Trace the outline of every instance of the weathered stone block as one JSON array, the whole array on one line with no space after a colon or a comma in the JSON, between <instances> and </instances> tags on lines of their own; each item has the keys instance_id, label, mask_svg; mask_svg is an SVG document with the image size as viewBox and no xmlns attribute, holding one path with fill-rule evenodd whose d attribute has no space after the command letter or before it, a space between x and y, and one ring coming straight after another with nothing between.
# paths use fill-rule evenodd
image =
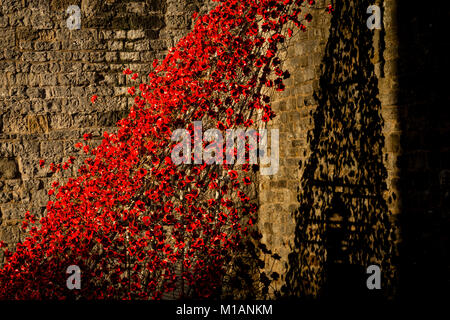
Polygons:
<instances>
[{"instance_id":1,"label":"weathered stone block","mask_svg":"<svg viewBox=\"0 0 450 320\"><path fill-rule=\"evenodd\" d=\"M124 61L139 61L139 52L120 52L120 59Z\"/></svg>"},{"instance_id":2,"label":"weathered stone block","mask_svg":"<svg viewBox=\"0 0 450 320\"><path fill-rule=\"evenodd\" d=\"M145 34L144 30L129 30L127 33L127 38L130 40L142 39L145 38L146 34Z\"/></svg>"},{"instance_id":3,"label":"weathered stone block","mask_svg":"<svg viewBox=\"0 0 450 320\"><path fill-rule=\"evenodd\" d=\"M20 174L17 163L15 159L7 158L0 158L0 179L12 179L19 178Z\"/></svg>"},{"instance_id":4,"label":"weathered stone block","mask_svg":"<svg viewBox=\"0 0 450 320\"><path fill-rule=\"evenodd\" d=\"M48 116L46 115L29 115L28 118L28 129L30 133L47 133L49 130Z\"/></svg>"},{"instance_id":5,"label":"weathered stone block","mask_svg":"<svg viewBox=\"0 0 450 320\"><path fill-rule=\"evenodd\" d=\"M112 51L119 51L123 49L124 45L123 41L119 41L115 40L113 41L108 41L108 49Z\"/></svg>"}]
</instances>

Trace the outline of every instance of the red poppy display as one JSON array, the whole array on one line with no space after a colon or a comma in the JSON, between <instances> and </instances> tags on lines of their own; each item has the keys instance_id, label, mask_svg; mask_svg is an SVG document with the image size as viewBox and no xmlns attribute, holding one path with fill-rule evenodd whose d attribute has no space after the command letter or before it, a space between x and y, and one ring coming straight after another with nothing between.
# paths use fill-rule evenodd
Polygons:
<instances>
[{"instance_id":1,"label":"red poppy display","mask_svg":"<svg viewBox=\"0 0 450 320\"><path fill-rule=\"evenodd\" d=\"M293 25L303 30L305 26L298 20L304 7L315 3L301 0L218 0L219 4L208 14L196 17L193 30L171 50L163 61L154 60L147 82L127 89L135 102L126 118L119 121L117 134L104 133L102 143L95 148L91 143L92 134L84 134L85 143L75 144L89 157L79 168L77 177L54 183L48 193L51 197L44 217L37 221L28 212L22 226L28 236L12 251L5 249L6 263L0 271L0 299L65 299L73 297L87 299L159 299L182 285L188 286L190 297L210 297L222 288L222 282L234 255L239 252L242 239L248 236L249 226L256 223L257 202L249 193L250 176L238 181L240 167L231 165L175 165L169 157L174 144L171 140L172 132L179 128L190 129L193 121L205 121L222 131L242 125L250 126L273 118L268 90L282 91L285 87L283 81L289 75L276 55L287 34L291 37ZM69 291L66 286L66 268L76 264L82 271L82 285L80 290ZM72 156L65 164L51 163L48 168L56 175L75 161ZM126 68L122 73L135 81L139 76ZM39 165L44 168L46 161L40 160ZM241 169L249 172L248 164Z\"/></svg>"}]
</instances>

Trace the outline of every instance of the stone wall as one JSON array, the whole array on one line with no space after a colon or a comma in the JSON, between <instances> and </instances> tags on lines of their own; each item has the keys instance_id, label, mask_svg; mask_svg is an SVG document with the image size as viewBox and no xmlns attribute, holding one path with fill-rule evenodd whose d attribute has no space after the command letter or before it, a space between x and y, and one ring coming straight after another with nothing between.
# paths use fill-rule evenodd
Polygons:
<instances>
[{"instance_id":1,"label":"stone wall","mask_svg":"<svg viewBox=\"0 0 450 320\"><path fill-rule=\"evenodd\" d=\"M381 201L387 205L384 214L389 219L386 242L380 249L385 253L386 260L365 260L365 266L374 263L382 265L383 286L385 294L390 296L411 297L423 296L423 292L435 294L447 287L449 280L442 281L442 276L448 272L448 250L445 243L448 239L449 215L449 148L450 112L447 108L449 97L441 79L449 70L443 47L444 25L450 11L448 7L440 8L431 5L426 8L417 1L406 3L394 0L371 1L366 4L378 4L382 10L383 29L372 31L373 54L369 50L358 54L370 54L371 64L367 70L374 69L377 85L377 99L380 103L382 130L382 164L386 172ZM260 192L260 225L269 248L280 254L282 258L280 262L274 261L274 270L283 275L289 271L288 256L293 250L295 233L304 226L297 226L293 217L305 192L301 187L301 181L305 176L305 163L313 157L307 133L322 121L317 115L319 82L323 73L321 68L327 64L325 53L326 44L331 41L330 32L336 28L356 30L354 26L342 25L346 20L337 21L335 26L330 26L330 17L323 11L315 12L313 24L309 31L296 37L287 52L286 65L293 75L284 93L274 96L274 106L278 116L270 126L280 129L280 172L274 177L261 177ZM307 264L320 270L326 262L326 252L316 246L307 250ZM322 159L318 165L328 177L333 176L333 154L328 152L328 159ZM310 278L305 280L309 285L327 275L319 272L309 274ZM360 19L358 28L364 27L368 16L361 6ZM313 200L313 204L320 208L327 201L325 197ZM313 234L325 224L310 224L309 232ZM332 131L320 139L326 144L333 136ZM336 79L322 85L340 85ZM334 190L338 193L345 193L345 189L340 186ZM365 165L362 161L355 169L363 169ZM338 66L347 63L343 60L334 62ZM319 7L324 7L325 1L317 1ZM344 84L348 90L352 90L351 84ZM327 79L332 79L340 75L334 74ZM324 212L319 210L318 215L323 216ZM348 117L359 117L356 113ZM339 285L346 286L346 280ZM337 1L332 1L336 8Z\"/></svg>"},{"instance_id":2,"label":"stone wall","mask_svg":"<svg viewBox=\"0 0 450 320\"><path fill-rule=\"evenodd\" d=\"M263 241L273 250L281 255L282 259L275 263L274 271L286 276L289 268L288 256L292 251L296 231L299 227L294 220L294 212L300 207L299 199L306 196L301 188L301 182L307 164L311 157L311 148L308 134L317 124L317 109L320 81L323 71L325 47L330 40L330 15L323 10L327 1L318 1L317 6L323 9L313 13L314 19L308 32L297 34L286 53L286 66L293 71L285 92L275 96L273 104L278 116L270 126L280 129L280 172L272 177L262 177L260 187L260 226L264 235ZM396 86L397 80L396 67L398 56L398 44L396 32L395 1L385 0L383 5L374 1L384 9L384 26L382 30L372 30L373 53L369 51L360 53L371 57L372 67L378 81L377 98L380 99L383 130L383 164L387 173L385 190L381 196L389 204L385 213L390 218L394 234L390 240L394 256L398 246L399 232L396 217L399 213L399 189L398 185L399 171L397 160L400 150L400 126L397 112L398 108L395 103L398 92ZM326 253L314 255L314 251L322 252L318 249L308 248L308 264L316 266L319 271L326 262ZM383 271L392 277L396 267L389 262ZM323 199L316 199L313 205L329 207L325 194ZM333 160L319 159L323 166L333 167ZM345 187L337 186L333 192L340 193L345 192ZM350 25L338 25L334 28L351 29ZM330 83L321 83L333 86L339 85L337 79ZM333 179L332 168L324 173ZM312 227L313 233L321 227L315 223ZM382 261L365 261L366 267L371 263L382 263ZM332 129L327 137L323 137L325 141L333 136ZM359 23L365 27L366 20L360 19ZM346 90L353 90L350 82ZM361 170L364 164L360 164L356 171ZM328 151L329 158L333 158L332 152ZM336 149L338 153L346 150ZM279 289L283 281L277 284ZM338 23L348 23L348 21L342 21ZM349 114L350 118L357 114ZM350 67L347 72L353 72ZM307 279L312 282L320 281ZM349 193L356 193L354 189ZM322 211L319 215L325 215Z\"/></svg>"},{"instance_id":3,"label":"stone wall","mask_svg":"<svg viewBox=\"0 0 450 320\"><path fill-rule=\"evenodd\" d=\"M48 198L46 191L52 181L38 165L39 159L58 162L76 153L74 146L87 131L93 133L95 141L100 141L102 132L114 130L115 122L125 115L131 103L124 94L129 84L121 72L127 66L144 78L154 58L163 58L168 47L173 46L191 27L191 12L206 9L201 0L116 0L0 0L0 175L0 238L12 246L21 238L19 224L27 209L38 215L43 215ZM441 263L449 256L446 247L449 208L450 120L448 108L448 96L444 81L440 82L440 76L447 74L448 64L443 47L448 8L415 6L410 0L407 5L395 0L373 0L383 7L383 29L373 31L371 63L367 70L375 69L377 98L381 107L383 138L383 169L387 172L382 196L387 205L386 213L394 231L389 237L393 256L399 255L400 259L390 260L383 272L399 269L400 291L412 294L439 282L440 275L448 273L448 266ZM324 11L328 1L319 0L309 32L296 34L285 52L285 66L292 72L285 92L273 95L273 107L277 115L270 127L280 129L280 170L276 175L260 177L259 193L260 209L259 225L265 243L282 257L280 262L274 261L273 270L285 275L297 228L294 217L304 191L300 188L306 164L312 157L308 135L317 123L318 96L327 46L336 27L350 28L347 26L330 26L331 16ZM68 30L66 9L70 5L79 5L82 14L80 30ZM319 266L323 257L310 257L311 264ZM93 94L100 96L94 105L89 101ZM425 274L432 274L433 281L427 281ZM365 19L355 22L365 26ZM359 16L369 17L364 11Z\"/></svg>"},{"instance_id":4,"label":"stone wall","mask_svg":"<svg viewBox=\"0 0 450 320\"><path fill-rule=\"evenodd\" d=\"M81 141L84 133L93 133L94 139L99 142L104 131L112 131L118 120L125 116L132 103L125 94L130 84L121 72L127 67L140 75L140 80L144 80L154 59L163 58L168 47L172 46L190 29L192 12L199 10L202 1L154 0L137 1L93 0L1 0L0 11L0 132L0 239L12 245L20 239L19 223L27 210L42 216L49 197L46 193L52 180L44 171L39 169L39 159L45 159L48 163L66 161L69 156L77 154L74 144ZM70 16L65 12L70 5L78 5L81 9L81 30L69 30L66 21ZM95 93L99 99L93 105L89 100ZM66 177L75 173L76 165L73 170L65 173Z\"/></svg>"},{"instance_id":5,"label":"stone wall","mask_svg":"<svg viewBox=\"0 0 450 320\"><path fill-rule=\"evenodd\" d=\"M299 167L299 162L307 160L308 147L307 136L308 132L313 126L312 114L318 105L314 97L314 90L319 87L320 67L330 27L330 15L325 12L325 1L318 1L316 6L323 9L312 12L313 19L307 32L296 32L290 40L286 49L283 53L285 60L284 66L290 71L291 77L286 82L286 90L280 94L273 94L272 99L272 107L277 116L270 124L270 128L279 129L280 152L280 169L276 175L260 177L259 196L260 200L259 225L263 235L262 241L271 249L283 258L279 261L272 261L267 265L271 266L274 262L273 271L283 275L287 272L286 266L288 255L292 250L295 228L293 213L299 206L298 193L302 171ZM280 290L281 282L276 287Z\"/></svg>"}]
</instances>

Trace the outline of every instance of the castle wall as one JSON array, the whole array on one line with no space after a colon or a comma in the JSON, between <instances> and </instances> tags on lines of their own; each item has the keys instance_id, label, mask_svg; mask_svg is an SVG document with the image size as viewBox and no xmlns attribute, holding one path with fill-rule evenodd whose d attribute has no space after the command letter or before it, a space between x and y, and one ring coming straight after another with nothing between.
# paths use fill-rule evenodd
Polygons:
<instances>
[{"instance_id":1,"label":"castle wall","mask_svg":"<svg viewBox=\"0 0 450 320\"><path fill-rule=\"evenodd\" d=\"M330 27L330 15L325 12L325 1L318 1L316 6L323 9L312 12L313 18L306 32L296 32L292 38L288 40L288 46L283 53L285 60L284 67L290 71L291 77L286 80L286 91L272 94L272 107L277 116L270 124L269 128L279 129L280 154L280 169L276 175L260 177L259 195L260 203L259 220L258 222L263 235L262 241L267 244L268 248L279 254L283 258L279 261L272 261L267 265L271 266L274 262L273 270L266 270L277 272L282 275L286 274L287 270L285 265L288 261L288 255L291 251L296 226L294 221L293 212L299 207L298 194L302 170L299 166L299 162L306 162L308 155L308 147L307 134L313 127L312 114L318 105L314 97L314 90L319 87L320 68ZM280 281L277 285L278 290L284 281Z\"/></svg>"},{"instance_id":2,"label":"castle wall","mask_svg":"<svg viewBox=\"0 0 450 320\"><path fill-rule=\"evenodd\" d=\"M163 58L168 47L173 45L191 28L190 14L203 5L203 1L157 0L134 1L98 0L0 0L0 238L11 246L21 238L20 223L27 210L42 216L49 198L46 193L52 180L38 165L39 159L46 159L47 163L60 161L78 153L73 146L87 132L93 133L95 141L100 141L103 131L113 131L116 121L125 115L131 103L124 93L130 84L120 72L127 66L144 78L154 58ZM388 216L394 231L386 241L392 245L392 256L399 254L400 259L390 261L384 271L397 279L394 269L399 269L401 288L406 292L432 287L448 269L442 262L448 254L446 247L449 207L450 163L448 93L443 78L447 75L448 65L444 43L448 10L440 6L419 6L394 0L375 0L383 9L383 29L373 31L371 62L367 69L373 68L377 84L375 89L382 119L382 164L386 174L382 196L387 206L384 214ZM321 66L331 63L324 60L331 35L336 33L330 24L331 16L325 12L327 1L319 0L309 31L295 35L290 41L285 64L292 76L288 81L286 92L273 95L273 109L278 114L269 127L280 129L280 170L275 176L260 176L259 195L260 206L259 223L265 244L282 257L281 262L274 261L274 270L285 276L297 226L293 216L304 194L301 185L306 163L313 158L308 132L316 127L321 79L325 77ZM81 9L81 30L67 29L66 21L69 15L65 13L69 5L78 5ZM311 255L308 259L310 264L320 269L324 257ZM353 22L365 27L367 15L360 6L359 20ZM94 105L89 101L93 94L100 96ZM314 199L319 206L330 199ZM350 25L339 25L334 28L350 29ZM425 274L432 274L432 281L427 281ZM345 192L342 187L334 192ZM66 177L76 172L66 172Z\"/></svg>"},{"instance_id":3,"label":"castle wall","mask_svg":"<svg viewBox=\"0 0 450 320\"><path fill-rule=\"evenodd\" d=\"M140 75L139 79L144 81L154 59L162 59L168 47L172 46L191 28L191 14L199 8L192 3L175 0L118 1L112 0L54 0L50 1L30 0L2 0L0 8L0 231L0 239L13 246L21 237L20 224L27 210L38 216L42 216L49 198L46 192L53 180L39 166L39 159L45 159L46 163L67 161L68 157L77 154L74 144L81 141L84 133L92 133L94 141L99 142L104 131L113 131L117 121L126 115L131 102L126 94L127 88L133 84L122 73L126 66ZM70 5L78 5L81 10L81 30L69 30L66 23L70 15L65 12ZM64 178L76 174L76 165L72 171L64 172ZM94 94L99 96L94 105L89 101Z\"/></svg>"},{"instance_id":4,"label":"castle wall","mask_svg":"<svg viewBox=\"0 0 450 320\"><path fill-rule=\"evenodd\" d=\"M287 51L286 66L291 72L292 77L287 84L287 90L281 94L274 95L273 104L277 117L269 126L280 129L280 170L276 176L261 177L260 190L260 201L261 205L259 224L269 248L281 255L282 259L274 262L273 270L285 276L289 269L288 256L292 251L296 230L300 227L295 223L294 214L300 205L299 199L307 196L301 186L301 181L305 174L306 165L311 158L311 140L308 140L308 132L318 125L316 121L320 80L323 75L321 66L326 65L325 48L328 42L337 40L330 38L331 16L325 12L327 1L318 1L316 6L323 9L313 13L314 19L308 32L299 34L293 38ZM359 53L370 56L373 71L378 81L376 90L379 101L382 120L383 165L387 175L382 196L387 205L385 214L391 219L395 237L390 240L394 252L398 246L399 232L396 218L399 213L399 169L397 160L400 155L400 120L398 116L399 108L396 104L398 92L397 76L398 50L396 15L396 1L385 0L383 5L384 27L380 30L373 30L372 51ZM325 254L318 248L308 248L307 264L320 270L326 262ZM324 173L333 177L332 160L322 159L318 161L325 167L330 166ZM314 205L327 207L329 200L323 194L323 199L316 195ZM392 277L395 267L389 262L388 270L383 270ZM366 28L366 20L370 15L363 15L364 19L352 23L359 23ZM341 25L337 24L334 28L351 29L351 25ZM339 79L323 84L330 86L337 86ZM338 186L333 190L340 193L345 192L344 187ZM382 261L366 261L367 266L371 263L382 264ZM345 65L347 62L337 60L332 63ZM312 228L312 232L321 227L316 223ZM353 69L349 65L346 72L351 73ZM284 281L280 281L277 286L279 290ZM331 129L329 133L331 139L333 133ZM320 282L318 279L306 281ZM349 118L357 114L348 114ZM348 20L339 23L349 23ZM347 90L353 87L349 84ZM299 215L306 214L299 211ZM327 140L326 135L322 140Z\"/></svg>"}]
</instances>

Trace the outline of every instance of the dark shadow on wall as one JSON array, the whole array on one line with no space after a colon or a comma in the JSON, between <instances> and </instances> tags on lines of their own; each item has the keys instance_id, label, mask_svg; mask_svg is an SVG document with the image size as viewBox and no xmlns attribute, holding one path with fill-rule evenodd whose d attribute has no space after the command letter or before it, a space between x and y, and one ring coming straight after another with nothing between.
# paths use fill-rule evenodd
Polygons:
<instances>
[{"instance_id":1,"label":"dark shadow on wall","mask_svg":"<svg viewBox=\"0 0 450 320\"><path fill-rule=\"evenodd\" d=\"M447 46L448 40L448 22L450 18L449 4L447 2L426 4L418 1L398 1L397 18L399 42L399 90L398 101L402 135L401 142L402 155L397 163L401 169L400 184L402 207L400 221L402 242L399 250L400 256L400 266L399 270L400 282L399 296L405 299L413 298L417 299L441 297L445 298L449 285L449 262L448 245L450 205L450 98L448 85L449 63Z\"/></svg>"},{"instance_id":2,"label":"dark shadow on wall","mask_svg":"<svg viewBox=\"0 0 450 320\"><path fill-rule=\"evenodd\" d=\"M160 13L165 13L167 4L165 0L147 0L143 1L135 0L128 0L126 1L120 0L50 0L50 9L54 12L64 12L71 5L77 5L81 8L83 28L116 29L120 30L141 29L145 29L147 37L157 39L158 35L157 29L164 27L164 19L162 19Z\"/></svg>"},{"instance_id":3,"label":"dark shadow on wall","mask_svg":"<svg viewBox=\"0 0 450 320\"><path fill-rule=\"evenodd\" d=\"M358 300L366 298L375 298L390 294L394 270L392 264L394 233L387 204L383 194L386 190L387 171L383 163L383 120L381 116L381 103L378 97L378 82L371 59L374 55L373 44L373 32L366 27L366 10L372 1L333 0L334 13L331 22L330 33L323 58L319 88L316 92L317 107L313 115L314 127L308 135L310 150L308 161L300 165L303 169L298 198L300 206L294 214L296 226L293 252L289 256L289 268L286 278L285 292L289 297ZM383 271L382 290L368 290L366 286L366 268L371 264L380 265Z\"/></svg>"}]
</instances>

